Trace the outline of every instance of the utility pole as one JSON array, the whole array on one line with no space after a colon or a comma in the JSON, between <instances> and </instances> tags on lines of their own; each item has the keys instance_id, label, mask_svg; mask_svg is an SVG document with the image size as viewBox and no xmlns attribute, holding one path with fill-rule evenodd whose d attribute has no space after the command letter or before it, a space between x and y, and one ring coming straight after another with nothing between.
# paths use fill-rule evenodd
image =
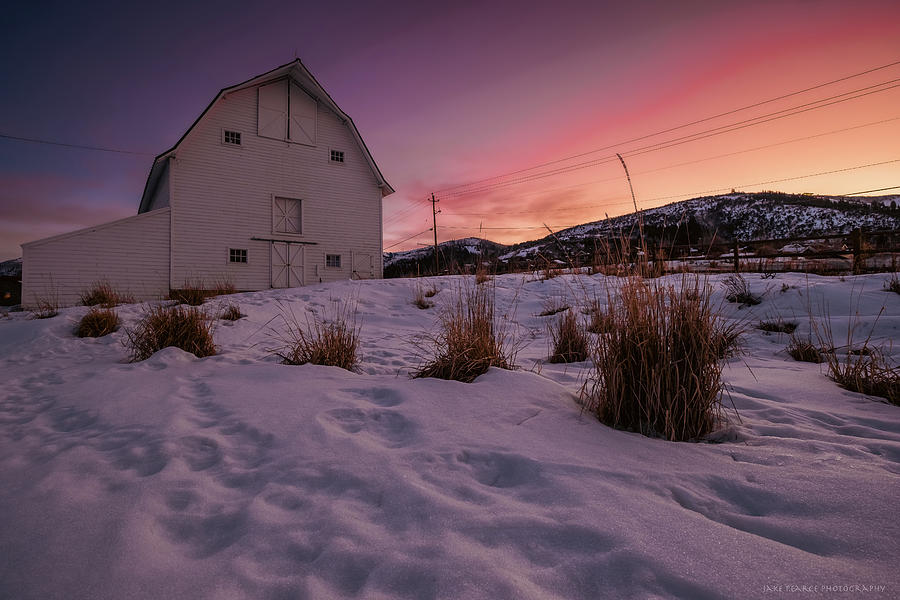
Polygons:
<instances>
[{"instance_id":1,"label":"utility pole","mask_svg":"<svg viewBox=\"0 0 900 600\"><path fill-rule=\"evenodd\" d=\"M434 261L435 275L439 275L438 250L437 231L436 220L436 216L440 211L436 211L436 204L440 200L436 200L433 192L431 195L431 199L433 211L433 220L434 242Z\"/></svg>"}]
</instances>

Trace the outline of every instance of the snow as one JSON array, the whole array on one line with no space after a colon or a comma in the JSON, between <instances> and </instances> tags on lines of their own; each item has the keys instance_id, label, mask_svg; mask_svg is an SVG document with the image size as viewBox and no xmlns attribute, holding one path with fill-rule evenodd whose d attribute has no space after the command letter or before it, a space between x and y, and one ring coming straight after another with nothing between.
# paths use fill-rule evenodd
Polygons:
<instances>
[{"instance_id":1,"label":"snow","mask_svg":"<svg viewBox=\"0 0 900 600\"><path fill-rule=\"evenodd\" d=\"M872 335L897 365L900 334L900 297L882 290L885 275L833 278L780 273L775 279L746 276L763 303L750 309L722 302L722 312L748 326L744 355L730 360L724 374L739 415L712 436L718 443L673 443L608 428L582 412L576 398L590 365L547 365L549 317L538 316L549 298L566 298L577 307L596 297L604 301L610 278L566 275L543 281L515 274L496 278L497 302L520 346L517 371L492 370L471 384L406 377L422 358L411 338L434 326L438 310L413 307L414 280L350 282L231 296L248 316L232 324L220 320L214 332L220 354L202 360L170 347L141 363L125 363L124 331L91 341L73 337L73 324L86 308L66 308L54 319L29 320L20 312L0 321L0 590L1 598L473 598L794 598L803 585L829 597L891 598L900 593L900 528L896 516L900 477L900 408L837 387L817 365L793 362L783 351L788 338L752 328L759 320L779 317L798 322L801 336L809 331L808 311L830 313L838 341L855 321L854 339ZM319 311L357 296L362 329L361 374L330 367L279 365L268 353L282 306ZM438 303L447 302L460 278L434 278ZM126 326L134 326L143 307L133 304L117 309ZM717 303L722 300L721 276L710 277Z\"/></svg>"}]
</instances>

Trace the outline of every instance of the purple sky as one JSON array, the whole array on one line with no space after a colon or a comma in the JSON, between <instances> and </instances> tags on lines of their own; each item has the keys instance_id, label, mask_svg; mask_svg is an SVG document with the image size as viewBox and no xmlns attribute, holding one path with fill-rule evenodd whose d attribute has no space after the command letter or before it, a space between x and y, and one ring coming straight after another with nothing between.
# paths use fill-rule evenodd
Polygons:
<instances>
[{"instance_id":1,"label":"purple sky","mask_svg":"<svg viewBox=\"0 0 900 600\"><path fill-rule=\"evenodd\" d=\"M214 2L206 8L187 2L122 3L6 3L0 23L0 134L129 150L140 154L98 152L0 139L0 260L21 255L19 243L134 214L153 155L170 148L219 90L299 56L339 104L354 120L396 194L386 200L385 244L389 245L428 227L430 211L418 203L428 192L581 152L900 59L900 10L892 2L659 2L408 2L380 3ZM443 200L441 240L477 233L472 226L525 227L550 221L581 222L623 212L621 180L601 189L589 181L620 178L618 171L601 168L526 186ZM894 158L879 140L898 139L897 122L860 129L853 139L829 137L812 164L769 156L771 164L749 157L714 169L726 179L714 180L700 168L669 180L640 178L635 185L646 199L733 183L745 183ZM900 95L891 90L844 113L821 113L822 119L798 122L703 150L709 155L751 146L900 116ZM891 183L900 170L894 163L861 178L815 182L820 192L847 192L856 185ZM649 170L698 155L682 152L654 163L635 160L634 171ZM524 228L483 235L507 241L541 236ZM897 67L833 92L900 77ZM526 209L532 217L501 218L503 207ZM574 207L604 201L610 206L583 214ZM395 248L415 246L417 238Z\"/></svg>"}]
</instances>

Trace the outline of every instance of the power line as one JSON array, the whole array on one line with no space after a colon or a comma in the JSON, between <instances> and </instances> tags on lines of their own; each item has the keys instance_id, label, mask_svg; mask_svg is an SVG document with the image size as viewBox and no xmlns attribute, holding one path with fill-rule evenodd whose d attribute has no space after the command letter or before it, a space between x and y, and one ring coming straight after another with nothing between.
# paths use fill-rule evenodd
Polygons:
<instances>
[{"instance_id":1,"label":"power line","mask_svg":"<svg viewBox=\"0 0 900 600\"><path fill-rule=\"evenodd\" d=\"M826 171L761 182L749 183L701 191L689 192L676 195L657 197L646 199L642 203L679 198L685 196L690 196L694 198L698 198L711 193L770 184L803 179L883 165L898 163L900 158L884 161L859 165ZM484 228L483 229L513 230L542 229L545 226L531 226L529 227L506 227ZM599 205L606 208L613 206L631 205L631 202L624 202ZM477 229L477 227L449 226L444 226L445 228L460 229ZM551 226L555 228L565 228L577 226L577 225L569 226ZM866 193L868 192L856 192L856 194ZM896 188L883 188L887 190ZM855 194L843 194L846 196ZM869 190L873 191L883 191L881 190Z\"/></svg>"},{"instance_id":2,"label":"power line","mask_svg":"<svg viewBox=\"0 0 900 600\"><path fill-rule=\"evenodd\" d=\"M870 190L861 191L852 193L842 194L844 196L851 196L869 193L884 191L896 189L900 189L900 186L891 186L893 187L888 187Z\"/></svg>"},{"instance_id":3,"label":"power line","mask_svg":"<svg viewBox=\"0 0 900 600\"><path fill-rule=\"evenodd\" d=\"M585 152L563 158L538 164L527 168L517 170L471 182L441 189L436 192L438 194L462 187L466 187L508 176L563 162L653 137L719 118L725 116L774 102L855 78L900 64L899 60L879 66L800 90L765 100L670 128L641 136Z\"/></svg>"},{"instance_id":4,"label":"power line","mask_svg":"<svg viewBox=\"0 0 900 600\"><path fill-rule=\"evenodd\" d=\"M737 151L669 165L643 171L636 172L635 175L642 175L679 167L761 150L812 139L900 120L900 116L891 118L798 138ZM556 212L561 212L585 208L600 208L610 206L608 203L601 205L586 205L564 208L544 210L528 210L501 212L493 211L481 213L444 213L448 216L474 216L520 214ZM573 185L547 189L530 193L529 195L545 194L557 191L620 180L621 176L617 176Z\"/></svg>"},{"instance_id":5,"label":"power line","mask_svg":"<svg viewBox=\"0 0 900 600\"><path fill-rule=\"evenodd\" d=\"M142 152L94 146L75 144L63 142L11 135L0 133L0 138L17 141L21 141L33 143L51 145L76 149L81 149L106 152L115 153L144 156L156 156L153 154Z\"/></svg>"},{"instance_id":6,"label":"power line","mask_svg":"<svg viewBox=\"0 0 900 600\"><path fill-rule=\"evenodd\" d=\"M722 126L624 152L624 156L628 157L664 149L734 131L784 118L881 92L900 87L900 83L874 91L872 88L899 81L899 78L893 80L862 88L827 98L762 115L743 121ZM479 188L463 190L446 194L441 198L450 198L484 192L554 176L589 167L613 162L617 159L612 155L514 179L485 185ZM857 95L835 100L836 98L865 91ZM819 106L809 106L813 104L819 104Z\"/></svg>"},{"instance_id":7,"label":"power line","mask_svg":"<svg viewBox=\"0 0 900 600\"><path fill-rule=\"evenodd\" d=\"M382 250L387 250L401 244L427 232L432 231L432 227L421 232L415 234L396 243L386 247Z\"/></svg>"}]
</instances>

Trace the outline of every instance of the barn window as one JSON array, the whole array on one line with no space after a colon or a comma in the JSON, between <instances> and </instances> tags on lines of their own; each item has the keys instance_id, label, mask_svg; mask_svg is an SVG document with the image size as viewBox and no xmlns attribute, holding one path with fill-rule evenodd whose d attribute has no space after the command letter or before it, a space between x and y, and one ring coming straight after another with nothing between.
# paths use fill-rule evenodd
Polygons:
<instances>
[{"instance_id":1,"label":"barn window","mask_svg":"<svg viewBox=\"0 0 900 600\"><path fill-rule=\"evenodd\" d=\"M258 135L311 146L316 145L316 136L317 102L293 81L281 80L258 88Z\"/></svg>"},{"instance_id":2,"label":"barn window","mask_svg":"<svg viewBox=\"0 0 900 600\"><path fill-rule=\"evenodd\" d=\"M325 265L328 268L341 268L341 254L326 254L326 258Z\"/></svg>"},{"instance_id":3,"label":"barn window","mask_svg":"<svg viewBox=\"0 0 900 600\"><path fill-rule=\"evenodd\" d=\"M330 152L330 160L333 162L344 163L344 151L332 150Z\"/></svg>"},{"instance_id":4,"label":"barn window","mask_svg":"<svg viewBox=\"0 0 900 600\"><path fill-rule=\"evenodd\" d=\"M229 248L229 263L248 263L247 254L247 249L243 249Z\"/></svg>"},{"instance_id":5,"label":"barn window","mask_svg":"<svg viewBox=\"0 0 900 600\"><path fill-rule=\"evenodd\" d=\"M298 234L302 233L302 209L300 200L279 197L275 197L273 204L273 232L280 233Z\"/></svg>"},{"instance_id":6,"label":"barn window","mask_svg":"<svg viewBox=\"0 0 900 600\"><path fill-rule=\"evenodd\" d=\"M241 145L241 133L236 131L223 130L223 140L224 144L235 145Z\"/></svg>"}]
</instances>

